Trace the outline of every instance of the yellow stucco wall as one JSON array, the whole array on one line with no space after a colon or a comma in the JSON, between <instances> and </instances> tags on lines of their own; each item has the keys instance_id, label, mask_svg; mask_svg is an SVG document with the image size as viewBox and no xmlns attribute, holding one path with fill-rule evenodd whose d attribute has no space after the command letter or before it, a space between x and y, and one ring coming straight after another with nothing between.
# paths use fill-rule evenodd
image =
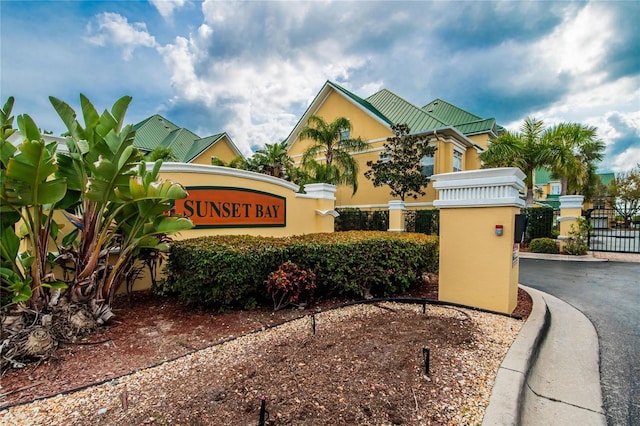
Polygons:
<instances>
[{"instance_id":1,"label":"yellow stucco wall","mask_svg":"<svg viewBox=\"0 0 640 426\"><path fill-rule=\"evenodd\" d=\"M191 162L193 164L211 165L211 157L216 157L226 163L228 163L238 156L237 152L232 147L231 142L227 136L223 136L221 139L204 151Z\"/></svg>"},{"instance_id":2,"label":"yellow stucco wall","mask_svg":"<svg viewBox=\"0 0 640 426\"><path fill-rule=\"evenodd\" d=\"M512 313L517 303L517 284L519 268L519 262L514 260L514 249L513 238L516 214L520 213L520 209L515 207L478 207L474 208L449 208L440 210L440 234L439 299L501 312ZM499 224L503 225L504 233L500 236L495 235L495 226ZM465 262L462 266L461 259Z\"/></svg>"}]
</instances>

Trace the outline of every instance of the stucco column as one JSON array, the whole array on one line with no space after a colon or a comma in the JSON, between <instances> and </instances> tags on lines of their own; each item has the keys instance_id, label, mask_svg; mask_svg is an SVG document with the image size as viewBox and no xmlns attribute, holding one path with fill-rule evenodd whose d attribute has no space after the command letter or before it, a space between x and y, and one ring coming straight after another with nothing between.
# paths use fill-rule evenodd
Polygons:
<instances>
[{"instance_id":1,"label":"stucco column","mask_svg":"<svg viewBox=\"0 0 640 426\"><path fill-rule=\"evenodd\" d=\"M560 249L564 249L565 240L569 239L569 234L573 225L577 231L578 227L577 219L582 216L582 212L584 196L580 195L559 196L560 206L560 215L557 220L559 224L559 234L558 239L560 242Z\"/></svg>"},{"instance_id":2,"label":"stucco column","mask_svg":"<svg viewBox=\"0 0 640 426\"><path fill-rule=\"evenodd\" d=\"M316 218L313 232L334 232L334 227L335 217L340 216L335 210L335 199L336 186L334 185L323 183L305 184L304 189L307 195L301 195L302 198L312 198L316 200Z\"/></svg>"},{"instance_id":3,"label":"stucco column","mask_svg":"<svg viewBox=\"0 0 640 426\"><path fill-rule=\"evenodd\" d=\"M433 205L440 209L439 299L445 301L511 314L517 305L517 284L519 268L518 245L514 243L515 217L525 205L519 194L524 188L524 174L517 168L499 168L440 174L432 177L434 188L439 190L439 198Z\"/></svg>"},{"instance_id":4,"label":"stucco column","mask_svg":"<svg viewBox=\"0 0 640 426\"><path fill-rule=\"evenodd\" d=\"M389 226L388 231L395 232L405 232L406 228L405 227L404 213L405 209L405 202L400 200L393 200L388 202L389 216Z\"/></svg>"}]
</instances>

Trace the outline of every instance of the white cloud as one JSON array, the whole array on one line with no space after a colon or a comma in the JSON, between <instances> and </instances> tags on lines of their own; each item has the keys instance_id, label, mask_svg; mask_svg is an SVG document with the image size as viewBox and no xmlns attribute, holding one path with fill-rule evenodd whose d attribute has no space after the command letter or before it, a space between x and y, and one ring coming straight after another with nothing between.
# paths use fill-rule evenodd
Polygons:
<instances>
[{"instance_id":1,"label":"white cloud","mask_svg":"<svg viewBox=\"0 0 640 426\"><path fill-rule=\"evenodd\" d=\"M291 112L294 105L307 105L325 80L348 79L351 71L363 65L365 61L357 56L343 53L339 41L330 38L320 41L312 52L299 52L295 55L285 56L275 50L256 56L249 51L239 51L228 57L213 59L207 53L216 36L215 21L238 11L228 9L229 3L205 2L203 9L207 9L209 18L189 39L177 37L174 43L158 48L172 74L171 83L176 97L171 101L175 104L186 101L204 105L212 115L221 113L231 117L222 130L227 131L245 154L251 154L251 147L277 142L286 137L300 117Z\"/></svg>"},{"instance_id":2,"label":"white cloud","mask_svg":"<svg viewBox=\"0 0 640 426\"><path fill-rule=\"evenodd\" d=\"M96 16L98 27L95 34L84 38L91 43L100 46L104 46L110 43L123 49L123 58L130 61L134 50L138 47L157 47L156 39L148 33L145 23L141 22L129 23L127 18L115 13L105 12ZM90 24L88 28L88 33L94 33L93 28Z\"/></svg>"},{"instance_id":3,"label":"white cloud","mask_svg":"<svg viewBox=\"0 0 640 426\"><path fill-rule=\"evenodd\" d=\"M186 0L149 0L152 5L157 9L160 14L166 21L170 21L172 19L174 10L178 9L182 7L186 4Z\"/></svg>"}]
</instances>

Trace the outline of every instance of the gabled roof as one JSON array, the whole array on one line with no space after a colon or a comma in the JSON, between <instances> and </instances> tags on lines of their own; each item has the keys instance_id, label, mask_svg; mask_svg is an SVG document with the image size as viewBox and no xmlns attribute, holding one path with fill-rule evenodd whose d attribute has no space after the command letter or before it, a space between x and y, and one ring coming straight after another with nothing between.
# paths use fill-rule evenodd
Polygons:
<instances>
[{"instance_id":1,"label":"gabled roof","mask_svg":"<svg viewBox=\"0 0 640 426\"><path fill-rule=\"evenodd\" d=\"M193 160L204 151L226 136L229 142L231 149L238 155L242 155L229 136L225 133L220 133L202 138L188 129L179 127L170 121L160 115L156 114L132 126L136 132L134 142L134 146L144 151L149 152L158 147L170 148L175 156L177 161L187 163Z\"/></svg>"},{"instance_id":2,"label":"gabled roof","mask_svg":"<svg viewBox=\"0 0 640 426\"><path fill-rule=\"evenodd\" d=\"M287 138L289 147L296 140L297 136L310 116L318 110L330 93L337 92L383 125L390 128L393 124L400 123L408 125L412 133L423 133L436 130L450 129L464 137L484 133L490 133L496 135L504 129L492 118L485 119L470 113L447 102L437 99L422 108L416 106L390 91L383 89L365 99L361 98L337 84L327 80L324 85L305 112ZM466 140L472 144L471 140Z\"/></svg>"},{"instance_id":3,"label":"gabled roof","mask_svg":"<svg viewBox=\"0 0 640 426\"><path fill-rule=\"evenodd\" d=\"M208 148L216 143L220 140L225 136L229 136L225 133L218 133L218 134L199 139L194 141L189 150L186 154L183 161L186 162L190 162ZM237 149L234 144L231 143L231 147L235 150L237 155L242 155ZM228 138L230 143L232 141Z\"/></svg>"}]
</instances>

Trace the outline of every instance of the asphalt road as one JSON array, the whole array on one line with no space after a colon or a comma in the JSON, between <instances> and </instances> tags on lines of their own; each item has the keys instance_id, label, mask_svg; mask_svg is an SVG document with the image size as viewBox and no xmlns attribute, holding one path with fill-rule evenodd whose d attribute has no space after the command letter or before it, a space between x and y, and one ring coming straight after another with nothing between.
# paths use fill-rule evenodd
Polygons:
<instances>
[{"instance_id":1,"label":"asphalt road","mask_svg":"<svg viewBox=\"0 0 640 426\"><path fill-rule=\"evenodd\" d=\"M578 262L530 259L520 259L520 283L551 294L570 304L585 314L592 322L597 330L600 347L600 369L602 390L608 425L640 425L640 263L620 262Z\"/></svg>"}]
</instances>

